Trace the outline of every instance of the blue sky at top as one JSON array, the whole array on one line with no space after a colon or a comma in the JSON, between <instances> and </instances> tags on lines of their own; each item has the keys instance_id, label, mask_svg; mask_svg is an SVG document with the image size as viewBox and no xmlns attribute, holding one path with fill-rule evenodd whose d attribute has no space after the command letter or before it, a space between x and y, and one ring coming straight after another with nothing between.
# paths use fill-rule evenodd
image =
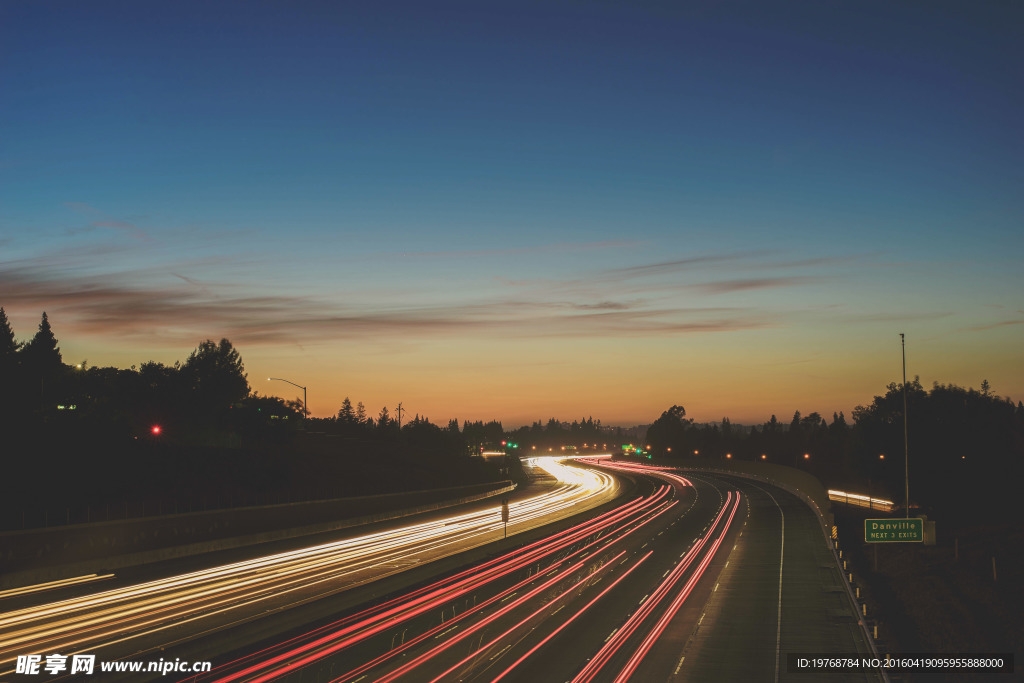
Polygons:
<instances>
[{"instance_id":1,"label":"blue sky at top","mask_svg":"<svg viewBox=\"0 0 1024 683\"><path fill-rule=\"evenodd\" d=\"M1021 130L1024 9L1016 3L582 3L378 3L8 2L0 7L0 247L0 299L25 337L40 310L68 309L65 338L101 340L103 323L114 329L124 291L147 292L178 320L156 336L137 333L135 352L158 355L192 337L228 334L255 347L280 342L282 330L263 336L275 315L315 346L341 335L372 346L390 333L457 335L461 341L526 324L540 338L582 334L659 342L682 334L695 353L712 354L731 330L778 330L780 347L819 333L839 357L859 352L852 339L882 333L864 321L892 326L922 320L918 336L963 335L955 349L935 349L936 357L1008 350L1020 336L1024 204ZM1016 366L1006 387L1024 391L1024 370ZM446 357L411 354L409 362L451 363ZM142 299L123 305L125 319L137 313ZM571 376L594 369L582 360Z\"/></svg>"}]
</instances>

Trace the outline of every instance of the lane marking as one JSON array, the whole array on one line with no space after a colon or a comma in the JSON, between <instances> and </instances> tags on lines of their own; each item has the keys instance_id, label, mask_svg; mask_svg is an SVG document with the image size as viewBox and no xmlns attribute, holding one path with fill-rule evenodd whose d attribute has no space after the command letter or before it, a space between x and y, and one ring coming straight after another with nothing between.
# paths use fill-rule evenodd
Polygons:
<instances>
[{"instance_id":1,"label":"lane marking","mask_svg":"<svg viewBox=\"0 0 1024 683\"><path fill-rule=\"evenodd\" d=\"M769 496L780 512L781 530L778 599L777 624L776 654L774 683L778 683L779 677L779 670L781 639L781 622L784 555L785 529L785 518L783 509L771 493L752 482L751 485L760 490Z\"/></svg>"}]
</instances>

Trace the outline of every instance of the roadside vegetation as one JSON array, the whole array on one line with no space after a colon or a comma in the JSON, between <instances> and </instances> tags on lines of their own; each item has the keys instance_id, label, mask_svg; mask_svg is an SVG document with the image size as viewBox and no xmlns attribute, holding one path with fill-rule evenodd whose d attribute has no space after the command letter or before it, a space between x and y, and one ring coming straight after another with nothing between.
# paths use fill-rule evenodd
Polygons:
<instances>
[{"instance_id":1,"label":"roadside vegetation","mask_svg":"<svg viewBox=\"0 0 1024 683\"><path fill-rule=\"evenodd\" d=\"M4 312L0 307L0 462L7 486L0 507L0 530L195 510L366 495L448 487L508 479L509 468L470 456L470 443L454 421L445 429L417 416L401 425L384 410L373 419L345 402L336 418L326 419L305 418L302 404L251 392L241 355L228 339L202 341L184 361L168 365L150 361L127 369L89 366L86 360L66 364L45 312L33 338L19 343Z\"/></svg>"}]
</instances>

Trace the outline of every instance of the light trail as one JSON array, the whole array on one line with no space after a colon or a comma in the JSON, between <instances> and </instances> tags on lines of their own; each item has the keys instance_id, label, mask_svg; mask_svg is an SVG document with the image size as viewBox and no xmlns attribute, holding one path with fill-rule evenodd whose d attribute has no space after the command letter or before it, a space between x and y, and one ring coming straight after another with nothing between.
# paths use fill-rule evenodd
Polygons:
<instances>
[{"instance_id":1,"label":"light trail","mask_svg":"<svg viewBox=\"0 0 1024 683\"><path fill-rule=\"evenodd\" d=\"M696 543L691 548L669 574L647 598L642 602L641 606L617 632L604 645L572 681L572 683L585 683L594 679L599 672L627 641L678 582L712 536L717 533L723 535L732 519L739 501L738 493L734 498L730 491L725 502L707 533ZM719 529L721 521L728 513L728 522ZM706 564L702 563L697 568L701 574ZM706 554L704 559L709 562L710 554ZM730 502L732 510L729 514ZM714 550L719 546L713 545Z\"/></svg>"},{"instance_id":2,"label":"light trail","mask_svg":"<svg viewBox=\"0 0 1024 683\"><path fill-rule=\"evenodd\" d=\"M15 596L64 588L72 585L76 585L113 578L115 574L105 574L103 575L93 574L60 580L13 589L0 591L0 599L10 598Z\"/></svg>"},{"instance_id":3,"label":"light trail","mask_svg":"<svg viewBox=\"0 0 1024 683\"><path fill-rule=\"evenodd\" d=\"M481 654L495 646L543 613L549 611L564 599L575 592L583 585L593 580L594 576L613 567L614 563L624 555L626 551L622 551L611 558L595 571L586 575L552 598L544 602L541 606L509 628L474 651L438 676L432 679L429 683L438 683L445 680L459 668L475 659ZM390 679L381 679L381 683ZM498 614L490 620L496 619ZM536 594L541 591L537 589Z\"/></svg>"},{"instance_id":4,"label":"light trail","mask_svg":"<svg viewBox=\"0 0 1024 683\"><path fill-rule=\"evenodd\" d=\"M895 503L888 500L870 497L865 495L830 489L828 493L830 500L860 507L879 510L885 512L892 512L895 508Z\"/></svg>"},{"instance_id":5,"label":"light trail","mask_svg":"<svg viewBox=\"0 0 1024 683\"><path fill-rule=\"evenodd\" d=\"M246 607L281 604L282 600L308 601L311 586L320 591L315 597L331 594L402 571L410 566L410 557L429 561L493 541L502 525L499 506L487 509L339 541L71 599L0 614L0 669L12 664L17 654L60 651L71 655L87 647L90 653L109 645ZM510 504L510 533L528 530L557 515L569 515L611 498L617 489L613 478L608 474L570 467L541 457L535 463L561 482L555 490Z\"/></svg>"},{"instance_id":6,"label":"light trail","mask_svg":"<svg viewBox=\"0 0 1024 683\"><path fill-rule=\"evenodd\" d=\"M653 551L649 551L606 588L552 632L493 679L491 683L496 683L503 678L535 652L545 645L559 633L566 628L591 607L604 597L653 554Z\"/></svg>"},{"instance_id":7,"label":"light trail","mask_svg":"<svg viewBox=\"0 0 1024 683\"><path fill-rule=\"evenodd\" d=\"M321 637L305 644L296 644L291 649L232 674L222 676L216 680L225 683L242 678L253 682L273 679L324 658L397 624L478 590L485 585L543 560L554 561L545 571L561 568L576 557L588 561L599 548L606 547L638 529L675 503L669 500L669 487L662 486L649 497L635 500L598 517L529 545L522 549L387 603L379 610L367 610L352 618L332 625L337 631L324 633L327 629L320 629L315 633ZM499 604L536 579L539 573L520 581L488 600L447 621L338 679L348 680L423 641L477 613ZM414 661L405 670L409 670L450 646L455 641L451 640ZM536 594L531 592L502 607L498 614L506 614ZM557 554L598 534L603 534L603 538L591 540L567 555L553 560ZM470 630L459 635L455 640L461 640L476 631Z\"/></svg>"},{"instance_id":8,"label":"light trail","mask_svg":"<svg viewBox=\"0 0 1024 683\"><path fill-rule=\"evenodd\" d=\"M616 678L614 683L625 683L633 673L675 616L700 579L717 552L734 518L740 502L739 492L737 490L728 518L724 520L718 535L689 579L673 601ZM714 528L708 533L708 537L714 532Z\"/></svg>"},{"instance_id":9,"label":"light trail","mask_svg":"<svg viewBox=\"0 0 1024 683\"><path fill-rule=\"evenodd\" d=\"M499 618L525 605L533 598L555 585L581 568L589 561L589 556L584 558L564 569L514 601L508 603L499 610L457 634L453 635L444 643L433 648L404 664L389 674L376 679L377 683L388 683L441 654L457 643L485 628ZM632 528L615 538L601 539L601 543L606 549L627 534L631 533L651 520L650 516L643 523ZM670 508L671 504L657 511L659 514Z\"/></svg>"},{"instance_id":10,"label":"light trail","mask_svg":"<svg viewBox=\"0 0 1024 683\"><path fill-rule=\"evenodd\" d=\"M335 683L365 680L371 671L375 682L384 683L412 675L419 680L429 680L419 667L439 662L455 645L480 638L469 654L437 680L445 679L454 669L479 661L506 636L546 611L557 613L556 603L575 589L563 590L555 600L543 599L548 592L568 580L577 588L595 577L593 572L582 579L573 575L591 563L600 562L595 572L615 570L613 561L596 559L603 553L615 552L613 547L674 507L679 502L669 499L674 487L662 484L648 497L635 500L600 516L502 557L350 617L223 666L197 680L230 683L241 680L256 683L284 678L307 667L320 666L342 651L387 631L407 628L408 621L462 599L515 572L530 568L529 575L506 587L499 587L494 595L411 638L334 679ZM519 609L530 612L502 636L483 643L483 633L498 620L513 616ZM693 485L683 477L656 470L656 476L674 483L676 491ZM412 649L427 645L427 649L411 659L404 659ZM377 670L393 660L398 667L386 673ZM532 567L549 561L545 568L534 573ZM553 462L538 461L538 466L558 466ZM631 471L651 473L650 469L627 468ZM490 659L494 660L508 649L508 645ZM582 611L570 618L566 625L576 619ZM601 466L619 467L602 462ZM600 595L607 595L610 585ZM559 478L570 478L565 472Z\"/></svg>"}]
</instances>

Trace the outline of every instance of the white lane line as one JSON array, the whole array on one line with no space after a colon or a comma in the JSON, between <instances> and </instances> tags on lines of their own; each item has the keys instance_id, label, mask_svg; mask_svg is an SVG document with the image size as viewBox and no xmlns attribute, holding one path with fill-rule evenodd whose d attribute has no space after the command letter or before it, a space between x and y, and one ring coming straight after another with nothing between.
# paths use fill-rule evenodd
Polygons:
<instances>
[{"instance_id":1,"label":"white lane line","mask_svg":"<svg viewBox=\"0 0 1024 683\"><path fill-rule=\"evenodd\" d=\"M782 601L783 570L784 558L785 524L784 512L772 494L766 490L755 484L751 483L751 485L768 495L779 510L781 523L781 533L779 575L778 601L777 624L776 655L774 683L778 683L779 677L780 647L781 645L781 623Z\"/></svg>"}]
</instances>

